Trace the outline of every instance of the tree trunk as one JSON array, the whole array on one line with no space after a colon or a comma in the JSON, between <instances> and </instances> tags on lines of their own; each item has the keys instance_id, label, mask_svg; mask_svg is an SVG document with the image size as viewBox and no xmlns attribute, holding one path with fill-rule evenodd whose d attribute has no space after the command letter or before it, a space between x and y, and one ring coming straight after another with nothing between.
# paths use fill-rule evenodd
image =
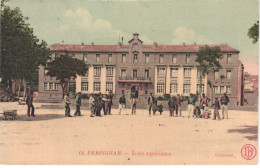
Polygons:
<instances>
[{"instance_id":1,"label":"tree trunk","mask_svg":"<svg viewBox=\"0 0 260 168\"><path fill-rule=\"evenodd\" d=\"M25 100L26 92L27 88L26 87L26 82L27 81L23 80L24 93L23 94L23 100Z\"/></svg>"},{"instance_id":2,"label":"tree trunk","mask_svg":"<svg viewBox=\"0 0 260 168\"><path fill-rule=\"evenodd\" d=\"M9 92L11 93L9 93L11 97L13 95L12 90L12 82L10 78L8 81Z\"/></svg>"},{"instance_id":3,"label":"tree trunk","mask_svg":"<svg viewBox=\"0 0 260 168\"><path fill-rule=\"evenodd\" d=\"M201 97L202 92L201 94L202 91L202 74L200 69L200 78L199 91L199 97L198 95L199 100L198 100L200 103Z\"/></svg>"},{"instance_id":4,"label":"tree trunk","mask_svg":"<svg viewBox=\"0 0 260 168\"><path fill-rule=\"evenodd\" d=\"M20 95L21 85L21 80L19 79L18 91L17 95L19 100Z\"/></svg>"}]
</instances>

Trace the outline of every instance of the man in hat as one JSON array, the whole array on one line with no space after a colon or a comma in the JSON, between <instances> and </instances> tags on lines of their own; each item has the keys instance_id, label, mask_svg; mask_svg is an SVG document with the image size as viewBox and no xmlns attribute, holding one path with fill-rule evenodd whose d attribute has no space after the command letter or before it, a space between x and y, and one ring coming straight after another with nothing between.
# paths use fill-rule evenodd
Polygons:
<instances>
[{"instance_id":1,"label":"man in hat","mask_svg":"<svg viewBox=\"0 0 260 168\"><path fill-rule=\"evenodd\" d=\"M132 111L132 115L135 115L136 113L136 99L133 95L130 100L131 107Z\"/></svg>"},{"instance_id":2,"label":"man in hat","mask_svg":"<svg viewBox=\"0 0 260 168\"><path fill-rule=\"evenodd\" d=\"M34 113L33 98L33 91L29 91L31 92L27 95L26 99L26 103L28 107L27 114L28 117L33 116L31 117L35 117ZM31 110L31 115L30 113Z\"/></svg>"},{"instance_id":3,"label":"man in hat","mask_svg":"<svg viewBox=\"0 0 260 168\"><path fill-rule=\"evenodd\" d=\"M176 100L174 96L172 96L168 103L170 113L170 117L174 117L175 103Z\"/></svg>"},{"instance_id":4,"label":"man in hat","mask_svg":"<svg viewBox=\"0 0 260 168\"><path fill-rule=\"evenodd\" d=\"M124 95L123 94L121 98L120 96L119 103L119 115L121 115L121 112L124 107L125 109L126 104L126 100Z\"/></svg>"},{"instance_id":5,"label":"man in hat","mask_svg":"<svg viewBox=\"0 0 260 168\"><path fill-rule=\"evenodd\" d=\"M194 96L190 93L190 95L188 99L188 110L189 114L188 118L190 118L190 114L194 115L192 114L194 114L195 104L196 100Z\"/></svg>"},{"instance_id":6,"label":"man in hat","mask_svg":"<svg viewBox=\"0 0 260 168\"><path fill-rule=\"evenodd\" d=\"M78 92L76 96L76 101L75 99L76 103L76 113L75 111L74 116L79 115L77 116L81 116L80 108L81 104L81 92Z\"/></svg>"},{"instance_id":7,"label":"man in hat","mask_svg":"<svg viewBox=\"0 0 260 168\"><path fill-rule=\"evenodd\" d=\"M95 107L95 100L93 96L93 94L90 94L89 102L90 112L91 112L90 117L94 117Z\"/></svg>"},{"instance_id":8,"label":"man in hat","mask_svg":"<svg viewBox=\"0 0 260 168\"><path fill-rule=\"evenodd\" d=\"M69 105L71 104L68 95L69 97L69 93L66 93L64 97L65 109L65 117L72 117L70 114L70 106Z\"/></svg>"},{"instance_id":9,"label":"man in hat","mask_svg":"<svg viewBox=\"0 0 260 168\"><path fill-rule=\"evenodd\" d=\"M109 94L107 98L109 99L107 110L107 112L110 116L111 114L111 108L113 104L112 100L113 98L112 91L109 91Z\"/></svg>"},{"instance_id":10,"label":"man in hat","mask_svg":"<svg viewBox=\"0 0 260 168\"><path fill-rule=\"evenodd\" d=\"M181 112L181 106L182 100L180 96L180 94L177 94L176 98L174 99L176 99L175 103L176 117L178 116L178 111L180 116L182 115Z\"/></svg>"},{"instance_id":11,"label":"man in hat","mask_svg":"<svg viewBox=\"0 0 260 168\"><path fill-rule=\"evenodd\" d=\"M213 105L212 104L212 108L214 105L214 116L213 120L217 120L216 119L217 116L219 121L220 119L219 113L220 105L220 104L218 100L218 97L215 97L215 101Z\"/></svg>"},{"instance_id":12,"label":"man in hat","mask_svg":"<svg viewBox=\"0 0 260 168\"><path fill-rule=\"evenodd\" d=\"M149 112L149 116L151 116L151 114L152 106L155 100L153 96L152 97L152 93L150 93L150 96L148 98L148 106Z\"/></svg>"},{"instance_id":13,"label":"man in hat","mask_svg":"<svg viewBox=\"0 0 260 168\"><path fill-rule=\"evenodd\" d=\"M221 107L222 105L221 109L222 107L222 119L224 119L224 114L226 114L226 119L228 119L228 110L227 106L229 102L229 99L226 93L224 93L224 94L221 98L220 103L221 101Z\"/></svg>"},{"instance_id":14,"label":"man in hat","mask_svg":"<svg viewBox=\"0 0 260 168\"><path fill-rule=\"evenodd\" d=\"M206 94L204 93L203 92L202 97L200 101L201 108L204 110L204 107L208 107L208 103L210 102L210 99L204 95ZM203 113L204 113L204 112L203 111Z\"/></svg>"}]
</instances>

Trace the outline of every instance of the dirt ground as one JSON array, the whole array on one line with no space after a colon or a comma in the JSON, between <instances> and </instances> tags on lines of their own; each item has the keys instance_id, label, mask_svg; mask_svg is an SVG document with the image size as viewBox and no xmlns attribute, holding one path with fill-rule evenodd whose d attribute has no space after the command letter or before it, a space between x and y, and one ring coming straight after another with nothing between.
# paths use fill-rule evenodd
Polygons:
<instances>
[{"instance_id":1,"label":"dirt ground","mask_svg":"<svg viewBox=\"0 0 260 168\"><path fill-rule=\"evenodd\" d=\"M66 164L109 165L113 164L122 165L171 165L222 164L226 165L233 164L257 164L257 156L250 160L244 159L241 154L241 148L247 144L253 144L257 149L258 127L258 113L246 111L229 111L230 119L219 120L187 118L187 112L183 111L183 117L177 117L169 118L169 111L164 111L162 115L158 115L149 117L147 110L141 110L137 109L137 115L126 115L126 113L130 114L130 109L125 109L120 116L117 109L112 110L113 115L91 118L88 110L82 110L82 116L78 117L64 118L64 109L40 109L41 103L35 103L36 111L35 113L36 117L26 117L26 111L27 107L24 105L18 105L15 103L0 103L0 113L5 109L18 109L18 116L15 121L9 120L3 120L3 116L0 117L0 164ZM75 110L73 109L71 115Z\"/></svg>"}]
</instances>

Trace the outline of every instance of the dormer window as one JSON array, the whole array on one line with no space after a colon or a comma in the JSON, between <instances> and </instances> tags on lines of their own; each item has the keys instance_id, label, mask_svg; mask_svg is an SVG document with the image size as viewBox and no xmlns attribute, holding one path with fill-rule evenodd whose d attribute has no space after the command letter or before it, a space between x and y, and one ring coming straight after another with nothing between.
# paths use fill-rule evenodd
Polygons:
<instances>
[{"instance_id":1,"label":"dormer window","mask_svg":"<svg viewBox=\"0 0 260 168\"><path fill-rule=\"evenodd\" d=\"M134 54L133 63L137 63L138 61L138 54Z\"/></svg>"}]
</instances>

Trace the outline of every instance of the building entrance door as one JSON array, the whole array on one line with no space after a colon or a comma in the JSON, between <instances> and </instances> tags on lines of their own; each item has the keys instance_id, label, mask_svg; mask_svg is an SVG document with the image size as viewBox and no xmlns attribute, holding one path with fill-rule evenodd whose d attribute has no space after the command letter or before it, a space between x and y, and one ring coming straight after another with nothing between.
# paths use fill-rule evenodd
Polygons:
<instances>
[{"instance_id":1,"label":"building entrance door","mask_svg":"<svg viewBox=\"0 0 260 168\"><path fill-rule=\"evenodd\" d=\"M139 94L139 91L137 86L132 86L131 91L131 97L133 97L138 98Z\"/></svg>"}]
</instances>

